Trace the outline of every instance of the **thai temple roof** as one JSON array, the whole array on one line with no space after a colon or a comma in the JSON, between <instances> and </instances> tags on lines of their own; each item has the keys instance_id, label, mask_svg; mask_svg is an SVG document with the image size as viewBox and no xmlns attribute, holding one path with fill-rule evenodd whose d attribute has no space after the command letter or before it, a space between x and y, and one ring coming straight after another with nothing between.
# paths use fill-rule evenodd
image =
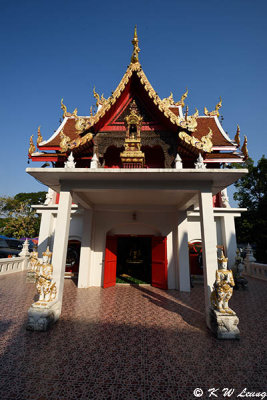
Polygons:
<instances>
[{"instance_id":1,"label":"thai temple roof","mask_svg":"<svg viewBox=\"0 0 267 400\"><path fill-rule=\"evenodd\" d=\"M71 150L75 155L82 154L85 159L86 152L92 155L94 151L94 136L100 132L118 132L125 133L124 118L130 103L135 99L140 108L144 110L144 114L141 132L158 131L166 131L178 137L178 142L185 150L195 155L202 153L205 162L218 162L222 163L229 162L242 162L248 156L245 137L244 144L240 152L240 130L238 125L236 136L232 140L224 130L219 119L219 111L222 106L221 98L213 111L209 111L204 106L204 115L199 115L197 108L191 116L185 103L188 94L187 89L179 100L175 102L172 92L169 97L161 99L152 86L146 76L139 61L139 52L137 32L135 28L133 41L133 51L130 64L117 87L109 98L105 99L103 95L99 95L94 89L94 97L96 98L97 112L93 115L92 108L89 116L79 116L76 108L73 112L69 112L61 99L61 107L63 111L63 121L55 132L48 139L44 140L39 127L36 147L31 136L30 140L29 157L34 161L65 161Z\"/></svg>"}]
</instances>

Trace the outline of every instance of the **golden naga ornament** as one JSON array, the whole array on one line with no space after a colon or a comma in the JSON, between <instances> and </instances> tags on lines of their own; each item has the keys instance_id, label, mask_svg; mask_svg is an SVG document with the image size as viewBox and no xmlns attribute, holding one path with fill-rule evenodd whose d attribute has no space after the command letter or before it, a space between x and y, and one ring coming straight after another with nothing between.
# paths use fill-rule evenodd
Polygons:
<instances>
[{"instance_id":1,"label":"golden naga ornament","mask_svg":"<svg viewBox=\"0 0 267 400\"><path fill-rule=\"evenodd\" d=\"M69 144L71 140L66 134L65 136L63 129L60 134L60 151L62 152L66 152L69 148Z\"/></svg>"},{"instance_id":2,"label":"golden naga ornament","mask_svg":"<svg viewBox=\"0 0 267 400\"><path fill-rule=\"evenodd\" d=\"M216 106L214 111L209 112L205 106L204 109L204 114L207 116L215 116L219 117L220 113L219 115L219 110L222 106L222 100L220 96L220 100L219 102Z\"/></svg>"},{"instance_id":3,"label":"golden naga ornament","mask_svg":"<svg viewBox=\"0 0 267 400\"><path fill-rule=\"evenodd\" d=\"M180 106L184 107L185 105L184 100L187 98L188 94L188 89L186 89L186 91L182 96L180 100L176 103L175 102L175 106Z\"/></svg>"},{"instance_id":4,"label":"golden naga ornament","mask_svg":"<svg viewBox=\"0 0 267 400\"><path fill-rule=\"evenodd\" d=\"M234 139L235 143L236 141L237 147L240 147L240 129L239 125L237 125L237 129Z\"/></svg>"},{"instance_id":5,"label":"golden naga ornament","mask_svg":"<svg viewBox=\"0 0 267 400\"><path fill-rule=\"evenodd\" d=\"M77 113L78 111L76 107L73 112L74 113L67 112L67 108L63 103L63 97L61 100L61 108L63 111L63 118L68 117L73 117L77 118Z\"/></svg>"},{"instance_id":6,"label":"golden naga ornament","mask_svg":"<svg viewBox=\"0 0 267 400\"><path fill-rule=\"evenodd\" d=\"M184 129L186 129L190 131L190 132L194 132L196 130L197 126L197 119L199 115L197 108L194 110L196 110L194 114L190 116L188 116L188 108L187 106L186 111L184 118L178 117L179 119L179 125Z\"/></svg>"},{"instance_id":7,"label":"golden naga ornament","mask_svg":"<svg viewBox=\"0 0 267 400\"><path fill-rule=\"evenodd\" d=\"M213 145L211 138L212 138L213 134L212 130L209 127L209 131L207 135L203 136L200 140L194 137L183 131L179 132L179 138L185 142L186 143L196 148L196 149L204 151L210 153L212 149Z\"/></svg>"},{"instance_id":8,"label":"golden naga ornament","mask_svg":"<svg viewBox=\"0 0 267 400\"><path fill-rule=\"evenodd\" d=\"M93 139L93 137L92 133L88 133L82 137L80 137L74 140L69 144L68 149L71 150L72 150L89 142Z\"/></svg>"},{"instance_id":9,"label":"golden naga ornament","mask_svg":"<svg viewBox=\"0 0 267 400\"><path fill-rule=\"evenodd\" d=\"M30 140L30 146L28 150L28 154L31 155L36 151L36 148L33 141L33 135L31 135Z\"/></svg>"},{"instance_id":10,"label":"golden naga ornament","mask_svg":"<svg viewBox=\"0 0 267 400\"><path fill-rule=\"evenodd\" d=\"M77 133L81 133L90 128L92 124L91 121L91 119L78 117L75 124L75 128L77 132Z\"/></svg>"},{"instance_id":11,"label":"golden naga ornament","mask_svg":"<svg viewBox=\"0 0 267 400\"><path fill-rule=\"evenodd\" d=\"M97 107L99 106L103 106L104 104L107 100L106 98L105 100L103 93L100 98L100 95L95 91L95 87L94 86L93 91L94 96L96 99L96 103Z\"/></svg>"},{"instance_id":12,"label":"golden naga ornament","mask_svg":"<svg viewBox=\"0 0 267 400\"><path fill-rule=\"evenodd\" d=\"M232 271L227 269L228 258L226 258L222 251L222 254L218 261L220 265L219 269L216 272L216 280L214 284L213 290L211 294L211 302L212 308L216 310L221 313L233 315L234 311L229 308L228 303L231 297L233 292L233 288L235 285Z\"/></svg>"},{"instance_id":13,"label":"golden naga ornament","mask_svg":"<svg viewBox=\"0 0 267 400\"><path fill-rule=\"evenodd\" d=\"M39 146L39 145L43 140L43 138L41 134L40 127L39 125L37 135L38 135L37 140L37 146Z\"/></svg>"},{"instance_id":14,"label":"golden naga ornament","mask_svg":"<svg viewBox=\"0 0 267 400\"><path fill-rule=\"evenodd\" d=\"M171 92L169 97L162 99L162 101L166 106L170 106L175 105L173 97L173 93Z\"/></svg>"},{"instance_id":15,"label":"golden naga ornament","mask_svg":"<svg viewBox=\"0 0 267 400\"><path fill-rule=\"evenodd\" d=\"M140 52L140 48L138 46L139 41L137 35L137 28L135 25L134 35L134 39L133 37L132 43L134 47L133 52L131 58L131 63L134 63L132 64L139 62L139 58L138 53Z\"/></svg>"},{"instance_id":16,"label":"golden naga ornament","mask_svg":"<svg viewBox=\"0 0 267 400\"><path fill-rule=\"evenodd\" d=\"M241 150L244 156L245 161L249 156L247 146L247 136L244 136L244 142L242 147Z\"/></svg>"}]
</instances>

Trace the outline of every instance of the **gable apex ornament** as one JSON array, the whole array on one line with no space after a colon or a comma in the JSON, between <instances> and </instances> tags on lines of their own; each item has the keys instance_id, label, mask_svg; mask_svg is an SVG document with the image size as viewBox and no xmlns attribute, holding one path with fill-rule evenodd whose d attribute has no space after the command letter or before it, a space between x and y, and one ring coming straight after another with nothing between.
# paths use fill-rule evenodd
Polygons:
<instances>
[{"instance_id":1,"label":"gable apex ornament","mask_svg":"<svg viewBox=\"0 0 267 400\"><path fill-rule=\"evenodd\" d=\"M132 43L134 47L133 52L131 58L131 63L135 63L139 62L139 58L138 54L140 51L140 49L138 45L139 40L138 39L137 32L137 28L135 24L134 36L132 40Z\"/></svg>"},{"instance_id":2,"label":"gable apex ornament","mask_svg":"<svg viewBox=\"0 0 267 400\"><path fill-rule=\"evenodd\" d=\"M30 140L30 146L28 150L28 154L30 155L35 152L36 148L33 141L33 135L31 135Z\"/></svg>"},{"instance_id":3,"label":"gable apex ornament","mask_svg":"<svg viewBox=\"0 0 267 400\"><path fill-rule=\"evenodd\" d=\"M67 112L67 108L63 103L63 97L61 100L61 108L63 111L63 118L68 117L73 117L77 118L77 113L78 111L76 107L73 112L74 113Z\"/></svg>"},{"instance_id":4,"label":"gable apex ornament","mask_svg":"<svg viewBox=\"0 0 267 400\"><path fill-rule=\"evenodd\" d=\"M41 134L40 127L39 125L37 135L38 135L37 140L37 146L39 146L39 145L43 140L43 138Z\"/></svg>"},{"instance_id":5,"label":"gable apex ornament","mask_svg":"<svg viewBox=\"0 0 267 400\"><path fill-rule=\"evenodd\" d=\"M247 143L247 136L244 136L244 142L242 147L241 150L244 156L245 161L249 156L248 154Z\"/></svg>"},{"instance_id":6,"label":"gable apex ornament","mask_svg":"<svg viewBox=\"0 0 267 400\"><path fill-rule=\"evenodd\" d=\"M238 149L240 146L240 128L238 124L237 126L237 130L235 135L234 140L236 142Z\"/></svg>"},{"instance_id":7,"label":"gable apex ornament","mask_svg":"<svg viewBox=\"0 0 267 400\"><path fill-rule=\"evenodd\" d=\"M204 114L207 116L215 116L219 117L220 113L219 115L219 110L222 106L222 99L220 96L220 101L218 103L215 107L215 110L210 112L208 111L206 107L204 107Z\"/></svg>"}]
</instances>

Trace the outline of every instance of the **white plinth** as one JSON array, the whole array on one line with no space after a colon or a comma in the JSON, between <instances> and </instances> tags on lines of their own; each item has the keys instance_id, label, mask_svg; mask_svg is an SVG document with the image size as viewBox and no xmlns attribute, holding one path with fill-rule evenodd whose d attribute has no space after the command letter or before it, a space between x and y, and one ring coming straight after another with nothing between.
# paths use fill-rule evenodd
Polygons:
<instances>
[{"instance_id":1,"label":"white plinth","mask_svg":"<svg viewBox=\"0 0 267 400\"><path fill-rule=\"evenodd\" d=\"M28 320L26 328L27 330L36 331L47 331L51 325L55 323L59 318L61 310L61 302L57 301L51 302L39 302L35 303L29 308L28 313Z\"/></svg>"},{"instance_id":2,"label":"white plinth","mask_svg":"<svg viewBox=\"0 0 267 400\"><path fill-rule=\"evenodd\" d=\"M240 332L237 326L239 322L239 319L235 313L232 315L218 312L217 310L210 309L210 328L214 334L215 334L218 339L240 339Z\"/></svg>"}]
</instances>

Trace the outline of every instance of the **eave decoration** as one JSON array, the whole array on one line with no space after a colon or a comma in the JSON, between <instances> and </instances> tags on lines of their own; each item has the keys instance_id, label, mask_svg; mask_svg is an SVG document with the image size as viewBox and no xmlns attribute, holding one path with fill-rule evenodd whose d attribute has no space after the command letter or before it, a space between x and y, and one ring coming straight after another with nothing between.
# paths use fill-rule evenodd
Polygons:
<instances>
[{"instance_id":1,"label":"eave decoration","mask_svg":"<svg viewBox=\"0 0 267 400\"><path fill-rule=\"evenodd\" d=\"M219 110L222 106L222 100L220 96L220 100L219 103L215 106L215 110L210 112L208 111L206 107L204 107L204 114L207 116L215 116L219 117L220 113L219 115Z\"/></svg>"},{"instance_id":2,"label":"eave decoration","mask_svg":"<svg viewBox=\"0 0 267 400\"><path fill-rule=\"evenodd\" d=\"M244 142L242 147L241 150L244 156L245 161L249 156L247 146L247 136L244 136Z\"/></svg>"},{"instance_id":3,"label":"eave decoration","mask_svg":"<svg viewBox=\"0 0 267 400\"><path fill-rule=\"evenodd\" d=\"M66 152L69 148L69 144L71 140L66 134L65 136L63 129L60 133L60 152Z\"/></svg>"},{"instance_id":4,"label":"eave decoration","mask_svg":"<svg viewBox=\"0 0 267 400\"><path fill-rule=\"evenodd\" d=\"M43 140L43 138L41 134L40 127L39 125L37 135L38 135L37 140L37 146L39 146L39 145Z\"/></svg>"},{"instance_id":5,"label":"eave decoration","mask_svg":"<svg viewBox=\"0 0 267 400\"><path fill-rule=\"evenodd\" d=\"M63 97L61 100L61 108L63 111L63 118L68 117L77 117L77 113L78 111L76 107L75 110L72 112L74 113L67 112L67 108L63 103Z\"/></svg>"},{"instance_id":6,"label":"eave decoration","mask_svg":"<svg viewBox=\"0 0 267 400\"><path fill-rule=\"evenodd\" d=\"M36 148L33 141L33 135L31 135L30 140L30 145L28 150L28 154L31 155L36 151Z\"/></svg>"},{"instance_id":7,"label":"eave decoration","mask_svg":"<svg viewBox=\"0 0 267 400\"><path fill-rule=\"evenodd\" d=\"M240 146L240 128L238 124L237 126L237 130L235 135L234 140L237 145L238 149Z\"/></svg>"},{"instance_id":8,"label":"eave decoration","mask_svg":"<svg viewBox=\"0 0 267 400\"><path fill-rule=\"evenodd\" d=\"M210 153L212 149L213 145L211 138L212 138L213 134L212 130L210 128L209 131L207 135L203 136L200 140L194 137L195 136L191 136L182 130L179 134L179 138L185 142L186 143L196 148L197 149Z\"/></svg>"}]
</instances>

